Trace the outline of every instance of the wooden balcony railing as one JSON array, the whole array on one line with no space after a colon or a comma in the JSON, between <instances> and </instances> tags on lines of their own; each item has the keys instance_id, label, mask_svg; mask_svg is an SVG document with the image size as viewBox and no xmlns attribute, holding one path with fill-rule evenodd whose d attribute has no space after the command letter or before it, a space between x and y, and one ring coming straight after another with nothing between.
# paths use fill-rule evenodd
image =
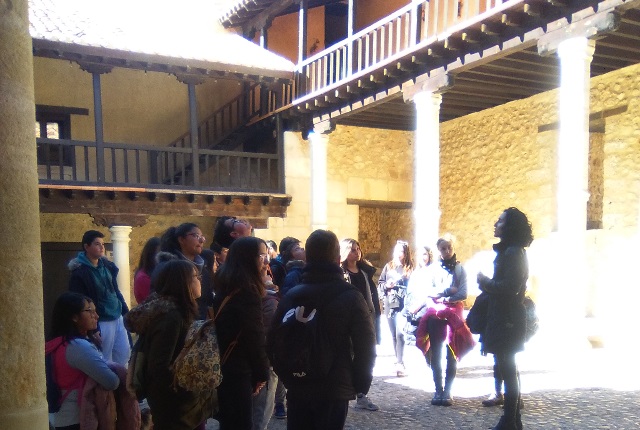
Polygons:
<instances>
[{"instance_id":1,"label":"wooden balcony railing","mask_svg":"<svg viewBox=\"0 0 640 430\"><path fill-rule=\"evenodd\" d=\"M193 189L202 190L284 193L284 185L281 181L279 172L282 168L279 155L200 149L196 158L190 148L162 147L147 145L140 145L105 143L101 147L94 142L70 140L37 138L37 147L46 153L55 147L60 154L65 148L70 148L73 155L71 163L60 158L57 162L50 162L47 157L44 164L39 166L40 184L62 185L136 187L155 189ZM98 180L98 159L103 159L104 180ZM198 180L194 181L192 165L198 165L200 169ZM101 151L104 157L97 157Z\"/></svg>"},{"instance_id":2,"label":"wooden balcony railing","mask_svg":"<svg viewBox=\"0 0 640 430\"><path fill-rule=\"evenodd\" d=\"M253 85L244 92L222 106L198 125L198 140L200 148L213 148L221 143L233 133L239 130L249 122L254 122L274 112L279 108L290 104L293 98L292 83L273 84L269 89L259 85ZM187 132L172 142L169 146L181 148L191 148L191 133Z\"/></svg>"},{"instance_id":3,"label":"wooden balcony railing","mask_svg":"<svg viewBox=\"0 0 640 430\"><path fill-rule=\"evenodd\" d=\"M325 90L342 82L370 72L403 56L418 45L427 44L436 39L483 17L523 1L523 0L432 0L428 1L416 1L362 30L342 42L316 54L298 65L296 76L296 99Z\"/></svg>"}]
</instances>

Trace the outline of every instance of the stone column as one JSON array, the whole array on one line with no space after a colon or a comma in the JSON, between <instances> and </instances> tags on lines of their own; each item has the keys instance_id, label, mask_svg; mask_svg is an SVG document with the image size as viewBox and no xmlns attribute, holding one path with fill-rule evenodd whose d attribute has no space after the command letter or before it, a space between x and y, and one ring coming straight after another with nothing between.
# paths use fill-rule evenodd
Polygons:
<instances>
[{"instance_id":1,"label":"stone column","mask_svg":"<svg viewBox=\"0 0 640 430\"><path fill-rule=\"evenodd\" d=\"M120 225L114 225L109 228L111 235L111 240L113 248L113 261L119 269L117 280L119 288L122 293L126 303L131 307L131 289L130 266L130 251L129 253L130 234L133 227Z\"/></svg>"},{"instance_id":2,"label":"stone column","mask_svg":"<svg viewBox=\"0 0 640 430\"><path fill-rule=\"evenodd\" d=\"M0 170L0 235L3 245L0 249L0 289L2 296L0 303L0 378L2 385L0 392L0 429L23 430L31 429L48 430L48 417L45 390L42 275L40 253L40 236L37 161L34 129L35 113L32 48L28 19L28 0L16 0L12 2L0 2L0 112L0 159L2 163Z\"/></svg>"},{"instance_id":3,"label":"stone column","mask_svg":"<svg viewBox=\"0 0 640 430\"><path fill-rule=\"evenodd\" d=\"M552 341L564 343L562 347L575 351L590 347L587 341L586 310L588 281L587 276L586 235L588 188L589 112L590 64L594 50L594 42L583 36L579 36L560 41L557 46L557 53L560 59L559 120L560 125L557 148L557 224L556 249L573 250L564 254L562 261L557 263L553 300L547 304L552 319L558 320L551 325L557 327L561 325L572 335L568 342L554 337Z\"/></svg>"},{"instance_id":4,"label":"stone column","mask_svg":"<svg viewBox=\"0 0 640 430\"><path fill-rule=\"evenodd\" d=\"M439 173L440 155L439 115L442 98L441 94L437 94L429 91L424 91L416 94L413 99L416 107L416 128L414 144L414 171L413 194L414 222L414 246L421 246L425 245L434 246L439 234L439 225L441 212L439 206L440 171Z\"/></svg>"},{"instance_id":5,"label":"stone column","mask_svg":"<svg viewBox=\"0 0 640 430\"><path fill-rule=\"evenodd\" d=\"M588 187L589 118L590 64L592 60L595 47L595 42L584 37L575 37L559 42L557 52L560 59L559 117L560 123L558 147L557 198L557 227L559 233L579 233L586 231L587 215Z\"/></svg>"},{"instance_id":6,"label":"stone column","mask_svg":"<svg viewBox=\"0 0 640 430\"><path fill-rule=\"evenodd\" d=\"M309 134L309 139L311 143L311 206L311 223L312 231L318 229L327 229L328 225L327 218L327 158L328 132L330 132L330 128L315 127L313 132Z\"/></svg>"},{"instance_id":7,"label":"stone column","mask_svg":"<svg viewBox=\"0 0 640 430\"><path fill-rule=\"evenodd\" d=\"M413 101L416 106L416 128L414 144L414 170L413 193L414 225L414 246L421 246L427 245L434 247L439 234L439 225L441 212L439 206L440 175L439 171L440 159L440 136L439 117L442 98L441 94L453 86L453 78L442 70L438 70L418 77L414 83L405 84L402 89L405 102Z\"/></svg>"}]
</instances>

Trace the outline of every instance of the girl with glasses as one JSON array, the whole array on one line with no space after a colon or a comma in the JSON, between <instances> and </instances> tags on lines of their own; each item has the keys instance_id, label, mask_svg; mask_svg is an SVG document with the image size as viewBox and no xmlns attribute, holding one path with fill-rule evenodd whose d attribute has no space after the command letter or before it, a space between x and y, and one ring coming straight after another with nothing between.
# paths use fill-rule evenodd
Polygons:
<instances>
[{"instance_id":1,"label":"girl with glasses","mask_svg":"<svg viewBox=\"0 0 640 430\"><path fill-rule=\"evenodd\" d=\"M82 294L71 292L66 292L59 296L53 308L51 332L45 346L45 354L53 354L53 378L61 390L61 397L58 411L49 415L51 423L55 429L79 430L81 421L80 408L81 395L89 378L96 382L99 386L106 390L116 390L120 384L120 380L114 369L116 365L107 363L104 359L95 338L91 334L97 329L98 319L94 302ZM137 402L133 399L136 408ZM115 427L115 415L113 421Z\"/></svg>"},{"instance_id":2,"label":"girl with glasses","mask_svg":"<svg viewBox=\"0 0 640 430\"><path fill-rule=\"evenodd\" d=\"M158 255L157 258L160 263L175 259L187 260L195 265L198 271L202 276L202 293L198 302L198 314L200 319L205 319L207 315L208 309L212 305L213 295L212 274L209 270L205 270L205 261L201 256L206 240L198 226L193 223L183 223L175 227L171 227L165 231L161 238L161 251Z\"/></svg>"}]
</instances>

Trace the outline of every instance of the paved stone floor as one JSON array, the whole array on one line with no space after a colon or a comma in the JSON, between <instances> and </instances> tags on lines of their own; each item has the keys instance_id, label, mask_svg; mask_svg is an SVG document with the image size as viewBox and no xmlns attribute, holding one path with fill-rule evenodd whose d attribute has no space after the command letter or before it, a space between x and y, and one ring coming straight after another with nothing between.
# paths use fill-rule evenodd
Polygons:
<instances>
[{"instance_id":1,"label":"paved stone floor","mask_svg":"<svg viewBox=\"0 0 640 430\"><path fill-rule=\"evenodd\" d=\"M590 429L640 429L640 373L637 360L600 349L577 348L570 358L560 353L569 349L560 345L552 348L542 338L536 344L534 339L526 351L518 355L524 403L523 422L526 429L544 430L549 429L585 430ZM405 354L408 376L400 379L395 376L393 352L388 338L383 338L383 344L379 347L373 382L369 395L370 399L380 407L380 411L372 412L350 408L345 429L357 430L372 429L378 430L423 429L487 429L496 424L503 410L499 408L485 408L480 403L493 388L492 367L492 356L482 357L477 348L461 360L453 391L455 402L452 407L437 407L429 404L434 390L431 374L419 351L414 346L407 346ZM268 430L286 430L286 420L271 419ZM219 427L214 420L210 420L206 430L215 430Z\"/></svg>"}]
</instances>

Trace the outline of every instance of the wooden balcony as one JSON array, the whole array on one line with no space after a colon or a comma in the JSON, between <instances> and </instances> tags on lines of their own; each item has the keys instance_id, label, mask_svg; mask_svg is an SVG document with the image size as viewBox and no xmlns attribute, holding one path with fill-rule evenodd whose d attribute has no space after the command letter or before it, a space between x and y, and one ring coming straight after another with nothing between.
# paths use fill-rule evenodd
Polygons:
<instances>
[{"instance_id":1,"label":"wooden balcony","mask_svg":"<svg viewBox=\"0 0 640 430\"><path fill-rule=\"evenodd\" d=\"M440 121L447 121L557 88L559 73L557 57L543 45L537 44L541 38L564 38L568 30L597 32L596 48L591 67L592 77L640 62L639 41L640 9L636 0L571 0L563 1L541 0L432 0L414 2L353 35L349 38L301 62L297 67L295 99L285 114L304 124L331 121L336 124L404 130L415 130L415 113L413 105L404 102L404 90L433 76L446 77L440 114Z\"/></svg>"},{"instance_id":2,"label":"wooden balcony","mask_svg":"<svg viewBox=\"0 0 640 430\"><path fill-rule=\"evenodd\" d=\"M199 149L196 153L190 148L164 147L109 143L99 145L93 142L57 139L37 138L37 145L45 160L38 166L40 189L40 208L42 212L65 213L89 213L98 224L143 225L149 215L216 216L223 214L241 215L251 219L254 224L266 226L267 217L283 217L292 198L284 193L282 163L278 154L269 154ZM192 165L200 165L200 175L192 175ZM45 154L72 154L68 157L49 157Z\"/></svg>"},{"instance_id":3,"label":"wooden balcony","mask_svg":"<svg viewBox=\"0 0 640 430\"><path fill-rule=\"evenodd\" d=\"M409 52L436 41L455 29L463 28L472 23L524 2L524 0L473 0L469 1L453 0L432 0L412 3L333 46L298 64L296 81L298 90L297 99L313 97L317 93L336 87L341 83L366 74L380 67L397 61Z\"/></svg>"},{"instance_id":4,"label":"wooden balcony","mask_svg":"<svg viewBox=\"0 0 640 430\"><path fill-rule=\"evenodd\" d=\"M147 189L169 189L232 192L281 193L284 189L279 173L282 168L278 154L268 154L200 149L196 153L189 147L164 147L110 143L99 145L94 142L57 139L37 138L37 146L44 154L69 152L73 154L71 163L60 157L53 162L45 157L44 164L39 165L40 183L44 185L60 185L129 187L141 187ZM200 165L201 171L199 175L192 175L192 165Z\"/></svg>"}]
</instances>

